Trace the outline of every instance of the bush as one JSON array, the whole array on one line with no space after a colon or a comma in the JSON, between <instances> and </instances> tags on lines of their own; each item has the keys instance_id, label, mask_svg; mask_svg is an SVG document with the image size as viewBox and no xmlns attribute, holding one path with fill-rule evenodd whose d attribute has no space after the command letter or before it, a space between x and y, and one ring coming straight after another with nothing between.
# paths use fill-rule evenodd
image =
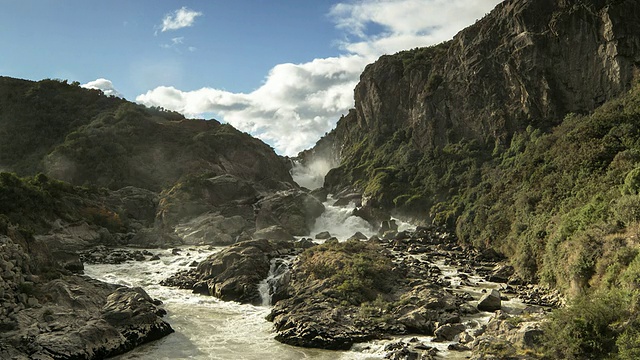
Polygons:
<instances>
[{"instance_id":1,"label":"bush","mask_svg":"<svg viewBox=\"0 0 640 360\"><path fill-rule=\"evenodd\" d=\"M578 298L568 307L554 311L550 317L549 321L543 324L543 342L546 355L553 359L602 359L616 354L618 337L625 329L621 328L622 324L630 319L631 297L628 293L617 290L612 290L590 295L583 295ZM632 349L635 345L630 343L626 338L620 338L621 343L626 341L625 345Z\"/></svg>"},{"instance_id":2,"label":"bush","mask_svg":"<svg viewBox=\"0 0 640 360\"><path fill-rule=\"evenodd\" d=\"M337 299L355 305L359 305L368 301L373 301L381 294L388 292L395 276L392 270L392 263L390 259L382 254L383 249L378 245L368 242L364 242L357 240L351 240L341 243L326 243L306 250L300 257L300 266L306 280L324 280L330 285L330 292Z\"/></svg>"}]
</instances>

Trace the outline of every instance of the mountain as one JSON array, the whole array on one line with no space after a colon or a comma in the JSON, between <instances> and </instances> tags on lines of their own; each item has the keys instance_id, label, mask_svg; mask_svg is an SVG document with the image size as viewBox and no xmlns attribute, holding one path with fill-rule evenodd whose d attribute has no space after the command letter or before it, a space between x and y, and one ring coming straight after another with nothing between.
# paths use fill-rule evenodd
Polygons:
<instances>
[{"instance_id":1,"label":"mountain","mask_svg":"<svg viewBox=\"0 0 640 360\"><path fill-rule=\"evenodd\" d=\"M299 161L310 166L316 161L331 161L336 167L325 176L324 188L336 194L362 193L362 207L356 211L374 222L393 214L419 222L443 225L456 234L461 244L491 249L505 255L521 279L557 289L572 300L569 306L554 313L544 327L541 352L550 358L638 358L639 313L637 305L640 268L640 96L640 2L633 0L507 0L497 6L492 12L445 43L384 56L366 68L354 92L355 106L315 147L299 154Z\"/></svg>"},{"instance_id":2,"label":"mountain","mask_svg":"<svg viewBox=\"0 0 640 360\"><path fill-rule=\"evenodd\" d=\"M105 96L98 90L83 89L76 84L53 80L45 80L37 82L0 77L0 169L28 176L40 172L77 185L91 185L118 189L128 185L158 191L171 186L185 175L206 172L213 176L231 174L245 180L259 183L267 189L283 188L280 182L292 184L288 163L276 155L268 145L227 125L214 120L188 120L178 113L144 107L119 98Z\"/></svg>"},{"instance_id":3,"label":"mountain","mask_svg":"<svg viewBox=\"0 0 640 360\"><path fill-rule=\"evenodd\" d=\"M640 2L623 0L508 0L500 4L489 14L445 43L384 56L365 69L355 90L355 108L338 121L337 128L299 156L304 164L326 158L338 166L325 176L325 187L335 193L359 192L363 194L363 213L374 214L385 211L421 222L446 225L465 242L495 249L511 257L521 276L575 290L587 285L597 266L593 252L601 249L589 245L579 257L569 253L586 233L604 223L629 225L629 221L615 220L613 203L624 201L620 189L637 165L636 129L638 68L640 64Z\"/></svg>"},{"instance_id":4,"label":"mountain","mask_svg":"<svg viewBox=\"0 0 640 360\"><path fill-rule=\"evenodd\" d=\"M364 191L373 206L402 207L415 195L427 205L433 205L434 200L446 196L450 185L427 184L412 166L430 158L448 147L469 147L481 149L483 154L490 155L508 149L513 134L524 131L529 126L544 132L561 123L567 113L587 113L630 88L640 57L640 29L637 1L600 1L514 0L501 3L489 15L458 34L450 41L428 48L421 48L383 57L366 68L355 90L355 108L340 120L335 130L319 142L313 152L341 160L341 166L328 177L327 186L334 190L353 185ZM397 180L388 185L390 176ZM413 184L409 189L403 184Z\"/></svg>"}]
</instances>

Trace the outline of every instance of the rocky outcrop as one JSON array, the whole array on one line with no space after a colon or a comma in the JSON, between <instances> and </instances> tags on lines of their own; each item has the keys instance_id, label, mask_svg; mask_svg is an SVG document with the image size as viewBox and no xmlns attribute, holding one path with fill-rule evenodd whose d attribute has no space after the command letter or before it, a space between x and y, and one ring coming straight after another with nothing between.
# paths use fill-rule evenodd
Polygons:
<instances>
[{"instance_id":1,"label":"rocky outcrop","mask_svg":"<svg viewBox=\"0 0 640 360\"><path fill-rule=\"evenodd\" d=\"M262 304L258 288L259 283L266 278L269 272L272 259L289 255L295 254L302 250L294 241L271 241L264 239L258 239L237 243L214 254L199 263L196 268L178 273L163 281L161 285L170 286L175 286L185 289L190 289L197 293L209 295L228 301L235 301L243 303Z\"/></svg>"},{"instance_id":2,"label":"rocky outcrop","mask_svg":"<svg viewBox=\"0 0 640 360\"><path fill-rule=\"evenodd\" d=\"M528 312L518 315L509 315L498 310L491 318L480 335L475 338L471 336L467 344L472 347L473 353L472 359L476 360L495 359L497 355L500 358L525 359L531 359L538 358L525 355L528 352L535 353L536 347L540 345L543 334L541 324L544 318L543 314L535 312Z\"/></svg>"},{"instance_id":3,"label":"rocky outcrop","mask_svg":"<svg viewBox=\"0 0 640 360\"><path fill-rule=\"evenodd\" d=\"M162 227L172 227L189 221L205 213L210 213L227 217L240 216L248 221L252 221L254 216L252 204L257 201L259 194L256 184L250 182L229 174L216 176L205 175L191 176L179 182L161 194L156 219Z\"/></svg>"},{"instance_id":4,"label":"rocky outcrop","mask_svg":"<svg viewBox=\"0 0 640 360\"><path fill-rule=\"evenodd\" d=\"M449 145L471 142L489 154L508 147L512 135L530 126L544 130L558 124L566 114L588 112L629 89L640 60L640 6L636 1L572 0L507 0L500 4L488 15L458 34L451 40L430 48L416 49L382 57L365 69L355 90L355 109L339 120L335 130L318 142L315 148L300 154L302 162L311 162L317 158L336 159L340 166L330 172L325 179L325 186L335 193L341 189L357 187L362 191L369 185L369 193L376 189L370 181L385 172L404 167L404 173L389 173L395 178L394 187L399 189L398 182L410 182L420 160ZM407 191L386 199L378 199L365 192L364 203L391 208L417 194ZM380 181L381 192L393 194L391 181ZM432 197L445 196L434 192L441 189L431 188ZM402 194L408 197L394 199Z\"/></svg>"},{"instance_id":5,"label":"rocky outcrop","mask_svg":"<svg viewBox=\"0 0 640 360\"><path fill-rule=\"evenodd\" d=\"M301 190L287 190L270 195L259 201L256 205L256 229L258 230L275 225L281 226L294 236L306 236L310 234L310 230L314 223L316 218L320 216L324 210L324 205L316 198Z\"/></svg>"},{"instance_id":6,"label":"rocky outcrop","mask_svg":"<svg viewBox=\"0 0 640 360\"><path fill-rule=\"evenodd\" d=\"M457 309L461 302L457 297L426 279L418 279L408 273L403 257L394 255L376 240L362 241L353 239L344 243L328 242L310 249L303 253L292 269L288 292L291 296L277 302L268 318L274 322L277 340L290 345L331 349L348 349L355 343L395 335L411 333L432 335L437 326L461 321Z\"/></svg>"},{"instance_id":7,"label":"rocky outcrop","mask_svg":"<svg viewBox=\"0 0 640 360\"><path fill-rule=\"evenodd\" d=\"M483 295L478 302L477 308L481 311L485 311L492 312L501 309L501 297L499 291L493 289L484 295Z\"/></svg>"},{"instance_id":8,"label":"rocky outcrop","mask_svg":"<svg viewBox=\"0 0 640 360\"><path fill-rule=\"evenodd\" d=\"M191 245L229 245L237 242L240 236L245 230L252 229L252 224L240 215L226 217L222 215L213 213L206 213L188 221L181 223L175 227L174 233L181 239L184 244Z\"/></svg>"},{"instance_id":9,"label":"rocky outcrop","mask_svg":"<svg viewBox=\"0 0 640 360\"><path fill-rule=\"evenodd\" d=\"M173 332L170 326L160 318L166 312L157 306L161 303L152 299L140 288L126 288L97 281L89 278L71 274L67 271L57 267L55 262L35 261L20 243L31 244L36 251L44 251L30 240L22 238L17 243L9 236L0 236L0 268L3 272L0 282L0 296L3 300L0 309L0 358L59 359L100 359L123 353L141 344L158 339ZM34 253L36 257L42 256Z\"/></svg>"}]
</instances>

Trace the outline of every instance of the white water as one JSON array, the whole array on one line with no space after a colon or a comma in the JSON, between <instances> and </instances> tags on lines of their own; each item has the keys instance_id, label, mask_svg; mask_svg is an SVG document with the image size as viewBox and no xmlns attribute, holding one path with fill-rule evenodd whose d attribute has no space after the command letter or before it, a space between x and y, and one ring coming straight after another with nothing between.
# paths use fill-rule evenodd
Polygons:
<instances>
[{"instance_id":1,"label":"white water","mask_svg":"<svg viewBox=\"0 0 640 360\"><path fill-rule=\"evenodd\" d=\"M400 337L390 341L380 341L355 345L350 351L335 351L299 348L282 344L274 340L272 324L264 319L270 310L273 283L282 275L274 261L271 265L269 276L259 285L264 306L245 305L233 302L224 302L212 297L194 294L190 291L160 286L160 281L179 271L186 269L193 260L200 261L221 248L211 250L203 247L184 247L182 252L177 255L168 250L149 249L152 253L161 255L159 261L131 262L119 265L85 265L86 274L99 280L129 286L141 286L154 298L162 300L168 313L165 318L176 332L160 340L144 345L116 358L120 360L137 359L161 360L170 359L218 359L222 360L233 359L259 360L276 359L290 360L305 359L333 360L340 359L384 359L384 345L401 340L407 342L416 336ZM333 206L334 200L330 198L325 204L326 211L316 222L311 232L311 236L323 231L328 231L343 242L357 232L370 236L376 233L365 220L351 215L355 205L340 207ZM317 163L308 173L294 168L294 177L300 185L313 189L321 186L324 175L328 169L325 164ZM470 354L447 351L448 343L433 343L430 337L418 336L417 340L440 349L439 357L449 359L463 359ZM412 225L397 221L400 231L410 229ZM448 272L452 269L442 269Z\"/></svg>"},{"instance_id":2,"label":"white water","mask_svg":"<svg viewBox=\"0 0 640 360\"><path fill-rule=\"evenodd\" d=\"M176 332L160 340L144 345L116 358L120 360L131 359L167 360L172 359L244 359L248 360L283 359L382 359L381 347L341 352L299 348L282 344L273 339L272 323L265 320L270 308L222 301L212 297L194 294L189 291L160 286L159 282L178 271L186 269L192 260L201 260L219 249L211 251L204 248L185 247L181 254L174 255L168 250L149 249L155 254L160 254L160 261L130 262L118 265L85 265L85 273L94 278L108 282L129 286L141 286L154 298L162 300L168 313L165 318Z\"/></svg>"},{"instance_id":3,"label":"white water","mask_svg":"<svg viewBox=\"0 0 640 360\"><path fill-rule=\"evenodd\" d=\"M369 237L376 233L367 221L359 217L351 215L356 206L353 202L346 206L334 206L335 199L329 197L327 201L324 203L325 211L316 221L311 231L312 238L317 234L323 231L329 231L331 235L342 241L346 240L357 232L360 232Z\"/></svg>"},{"instance_id":4,"label":"white water","mask_svg":"<svg viewBox=\"0 0 640 360\"><path fill-rule=\"evenodd\" d=\"M272 298L278 284L282 277L287 275L289 259L283 259L275 258L271 260L270 269L267 277L263 281L259 283L258 288L259 293L261 298L261 305L267 307L272 305Z\"/></svg>"},{"instance_id":5,"label":"white water","mask_svg":"<svg viewBox=\"0 0 640 360\"><path fill-rule=\"evenodd\" d=\"M301 186L313 190L323 186L325 176L333 166L329 160L321 159L316 159L306 166L301 165L298 161L294 162L291 170L291 174L295 182Z\"/></svg>"}]
</instances>

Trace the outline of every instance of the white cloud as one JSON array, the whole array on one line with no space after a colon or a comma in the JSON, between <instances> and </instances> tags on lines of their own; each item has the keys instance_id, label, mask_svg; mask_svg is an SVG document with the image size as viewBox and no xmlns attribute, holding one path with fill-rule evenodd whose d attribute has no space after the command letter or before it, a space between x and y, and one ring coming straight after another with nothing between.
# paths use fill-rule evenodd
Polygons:
<instances>
[{"instance_id":1,"label":"white cloud","mask_svg":"<svg viewBox=\"0 0 640 360\"><path fill-rule=\"evenodd\" d=\"M302 150L311 146L325 133L332 129L341 115L346 113L353 105L353 90L364 67L381 55L415 47L432 45L451 38L455 33L490 11L500 0L363 0L358 2L340 3L331 8L329 15L338 28L345 31L345 39L340 44L343 54L337 57L318 59L302 64L279 64L269 72L263 85L251 93L234 93L212 88L204 88L192 91L182 91L171 87L161 86L137 97L136 101L149 106L159 106L181 112L188 116L199 117L203 114L213 113L240 130L248 132L273 146L280 154L293 156Z\"/></svg>"},{"instance_id":2,"label":"white cloud","mask_svg":"<svg viewBox=\"0 0 640 360\"><path fill-rule=\"evenodd\" d=\"M459 31L487 13L502 0L370 0L346 3L340 3L333 6L329 14L338 28L347 31L349 40L341 42L342 47L347 51L365 56L379 56L386 53L393 53L406 49L436 44L450 39ZM375 33L371 33L368 29L373 24L379 30Z\"/></svg>"},{"instance_id":3,"label":"white cloud","mask_svg":"<svg viewBox=\"0 0 640 360\"><path fill-rule=\"evenodd\" d=\"M204 15L200 12L194 11L189 9L183 6L182 8L175 11L174 13L168 14L163 18L161 31L163 32L171 30L175 30L183 28L192 26L194 24L196 17Z\"/></svg>"},{"instance_id":4,"label":"white cloud","mask_svg":"<svg viewBox=\"0 0 640 360\"><path fill-rule=\"evenodd\" d=\"M193 91L183 91L170 87L158 87L136 98L137 102L150 106L158 106L177 111L191 117L197 117L207 113L214 113L238 129L248 132L273 145L279 153L292 156L315 143L321 135L330 130L341 115L353 106L353 89L357 83L360 73L367 62L360 56L344 56L332 58L319 59L303 64L279 64L271 70L264 84L256 90L248 94L236 93L210 88L204 88Z\"/></svg>"},{"instance_id":5,"label":"white cloud","mask_svg":"<svg viewBox=\"0 0 640 360\"><path fill-rule=\"evenodd\" d=\"M116 90L111 81L103 78L100 78L81 85L81 87L89 89L95 89L103 91L104 94L108 96L122 97L122 95Z\"/></svg>"}]
</instances>

